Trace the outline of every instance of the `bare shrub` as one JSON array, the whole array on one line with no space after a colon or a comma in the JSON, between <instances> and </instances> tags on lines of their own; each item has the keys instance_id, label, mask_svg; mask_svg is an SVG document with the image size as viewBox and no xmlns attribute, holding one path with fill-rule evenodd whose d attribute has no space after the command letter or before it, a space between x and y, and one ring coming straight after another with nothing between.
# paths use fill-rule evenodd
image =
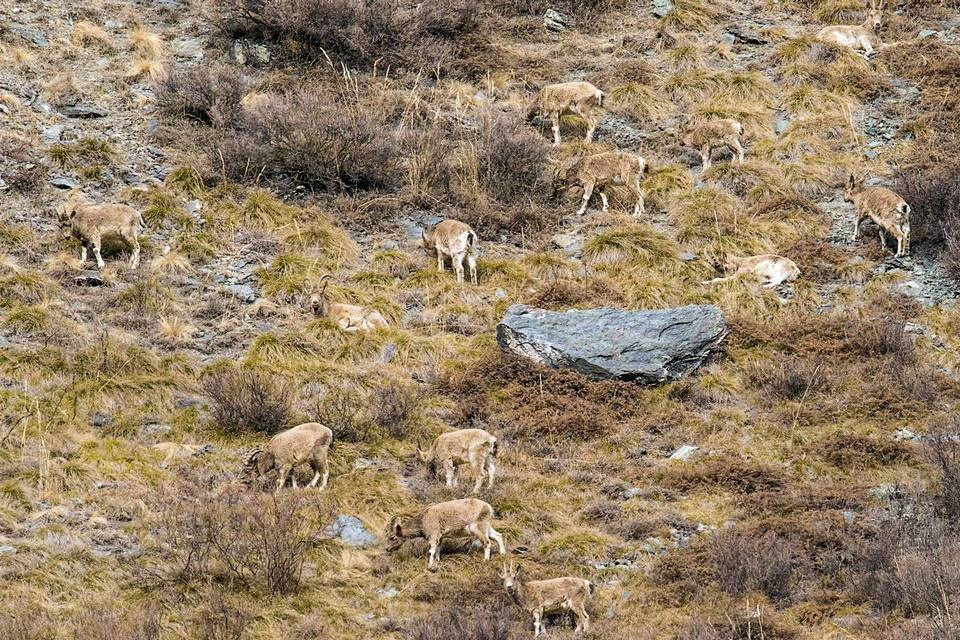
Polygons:
<instances>
[{"instance_id":1,"label":"bare shrub","mask_svg":"<svg viewBox=\"0 0 960 640\"><path fill-rule=\"evenodd\" d=\"M759 536L733 528L729 528L716 533L707 546L707 556L711 566L714 580L728 594L738 596L753 591L762 592L773 601L782 602L791 599L796 583L796 567L798 552L793 543L772 532L767 532Z\"/></svg>"},{"instance_id":2,"label":"bare shrub","mask_svg":"<svg viewBox=\"0 0 960 640\"><path fill-rule=\"evenodd\" d=\"M739 458L727 456L715 456L701 461L696 465L686 465L662 471L662 482L668 487L685 491L701 487L716 486L743 493L752 493L764 490L776 490L787 486L787 479L783 472L768 465L743 460Z\"/></svg>"},{"instance_id":3,"label":"bare shrub","mask_svg":"<svg viewBox=\"0 0 960 640\"><path fill-rule=\"evenodd\" d=\"M240 71L234 67L219 63L202 63L183 70L179 70L157 83L157 100L160 111L170 116L190 118L218 126L230 126L238 121L242 112L241 101L246 91L246 84Z\"/></svg>"},{"instance_id":4,"label":"bare shrub","mask_svg":"<svg viewBox=\"0 0 960 640\"><path fill-rule=\"evenodd\" d=\"M273 96L254 109L246 111L241 122L220 134L217 146L209 151L213 163L230 179L251 181L266 177L320 190L333 191L352 189L379 189L395 186L397 179L398 144L394 129L383 112L357 102L355 98L346 98L321 89L304 89L288 96Z\"/></svg>"},{"instance_id":5,"label":"bare shrub","mask_svg":"<svg viewBox=\"0 0 960 640\"><path fill-rule=\"evenodd\" d=\"M434 72L474 74L498 62L494 56L485 61L480 53L490 49L489 39L482 27L481 3L476 0L438 0L428 3L417 3L412 1L372 0L363 3L350 0L217 0L214 4L221 32L231 38L248 37L268 41L280 59L313 62L332 61L352 67L367 67L376 63L383 67L397 67L415 70L427 64Z\"/></svg>"},{"instance_id":6,"label":"bare shrub","mask_svg":"<svg viewBox=\"0 0 960 640\"><path fill-rule=\"evenodd\" d=\"M409 429L415 421L419 412L420 396L416 388L394 382L391 382L374 390L370 399L371 413L371 419L374 424L392 437L399 438L406 436Z\"/></svg>"},{"instance_id":7,"label":"bare shrub","mask_svg":"<svg viewBox=\"0 0 960 640\"><path fill-rule=\"evenodd\" d=\"M226 433L235 434L248 429L271 435L289 423L292 407L292 395L289 386L278 378L266 373L248 369L226 368L208 374L204 381L204 389L212 404L212 411L218 429Z\"/></svg>"},{"instance_id":8,"label":"bare shrub","mask_svg":"<svg viewBox=\"0 0 960 640\"><path fill-rule=\"evenodd\" d=\"M325 394L317 401L314 411L316 421L322 423L333 431L335 440L340 440L348 442L365 442L369 438L375 424L363 410L368 401L367 395L356 385L346 383L328 388Z\"/></svg>"},{"instance_id":9,"label":"bare shrub","mask_svg":"<svg viewBox=\"0 0 960 640\"><path fill-rule=\"evenodd\" d=\"M499 606L450 609L417 619L408 625L404 632L404 640L508 640L514 616L510 608Z\"/></svg>"},{"instance_id":10,"label":"bare shrub","mask_svg":"<svg viewBox=\"0 0 960 640\"><path fill-rule=\"evenodd\" d=\"M752 381L774 397L785 400L799 400L808 395L822 390L827 387L827 380L824 368L821 363L813 363L807 360L796 358L790 358L773 365L757 365L750 373Z\"/></svg>"},{"instance_id":11,"label":"bare shrub","mask_svg":"<svg viewBox=\"0 0 960 640\"><path fill-rule=\"evenodd\" d=\"M251 625L256 616L254 610L242 598L231 595L211 585L207 589L200 607L192 615L192 627L198 631L199 636L207 640L242 640L249 636Z\"/></svg>"},{"instance_id":12,"label":"bare shrub","mask_svg":"<svg viewBox=\"0 0 960 640\"><path fill-rule=\"evenodd\" d=\"M689 621L678 633L677 640L753 640L760 638L767 640L791 640L800 634L793 628L777 622L772 612L752 608L745 614L738 612L724 612L714 616L698 616Z\"/></svg>"},{"instance_id":13,"label":"bare shrub","mask_svg":"<svg viewBox=\"0 0 960 640\"><path fill-rule=\"evenodd\" d=\"M946 604L960 598L960 541L952 524L938 518L935 511L926 499L915 497L904 504L901 512L880 523L876 534L872 539L852 549L852 561L846 575L852 593L885 613L898 611L907 616L928 615L941 618L947 613Z\"/></svg>"},{"instance_id":14,"label":"bare shrub","mask_svg":"<svg viewBox=\"0 0 960 640\"><path fill-rule=\"evenodd\" d=\"M960 168L939 165L929 169L917 169L900 174L896 184L896 191L911 205L911 247L942 255L947 265L955 274L960 275Z\"/></svg>"},{"instance_id":15,"label":"bare shrub","mask_svg":"<svg viewBox=\"0 0 960 640\"><path fill-rule=\"evenodd\" d=\"M614 10L623 5L623 0L494 0L491 4L493 10L506 17L525 16L542 16L547 9L553 9L569 15L581 18L593 18ZM585 21L584 26L589 26L589 22Z\"/></svg>"},{"instance_id":16,"label":"bare shrub","mask_svg":"<svg viewBox=\"0 0 960 640\"><path fill-rule=\"evenodd\" d=\"M538 135L515 116L487 114L482 123L476 149L480 183L487 192L502 203L510 203L544 191L543 179L549 151L549 145L542 136Z\"/></svg>"},{"instance_id":17,"label":"bare shrub","mask_svg":"<svg viewBox=\"0 0 960 640\"><path fill-rule=\"evenodd\" d=\"M158 578L189 583L223 582L227 587L262 588L272 594L288 594L297 591L312 534L309 513L312 506L303 492L288 492L264 495L231 488L222 491L213 490L204 479L187 478L171 490L160 493L157 498L159 538L165 542L159 551L163 561Z\"/></svg>"},{"instance_id":18,"label":"bare shrub","mask_svg":"<svg viewBox=\"0 0 960 640\"><path fill-rule=\"evenodd\" d=\"M939 474L939 485L935 497L943 513L954 523L960 523L960 439L960 418L955 417L949 425L942 426L932 432L925 441L925 450L928 461L932 463Z\"/></svg>"},{"instance_id":19,"label":"bare shrub","mask_svg":"<svg viewBox=\"0 0 960 640\"><path fill-rule=\"evenodd\" d=\"M836 466L845 469L861 469L907 462L913 459L912 450L904 444L881 437L860 435L854 433L836 432L819 444L817 448L819 452L827 461Z\"/></svg>"}]
</instances>

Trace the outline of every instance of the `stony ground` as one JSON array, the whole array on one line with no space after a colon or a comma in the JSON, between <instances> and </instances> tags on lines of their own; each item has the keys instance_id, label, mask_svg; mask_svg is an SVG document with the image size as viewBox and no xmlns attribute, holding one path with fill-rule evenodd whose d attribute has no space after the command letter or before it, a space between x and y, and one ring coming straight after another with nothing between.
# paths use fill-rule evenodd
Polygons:
<instances>
[{"instance_id":1,"label":"stony ground","mask_svg":"<svg viewBox=\"0 0 960 640\"><path fill-rule=\"evenodd\" d=\"M411 196L407 178L390 190L314 190L276 182L232 184L208 152L210 127L159 111L157 83L174 71L220 62L241 69L253 93L279 92L312 81L332 86L343 80L321 67L280 62L273 43L223 41L204 4L171 0L112 0L89 6L31 0L0 5L0 403L7 418L0 439L0 638L500 638L529 636L529 624L500 590L495 564L483 565L470 546L450 547L437 574L426 574L422 545L387 554L380 543L390 515L461 495L428 478L414 457L415 445L449 427L483 426L502 437L501 480L480 496L494 506L511 552L536 578L565 574L587 576L600 587L591 609L597 638L948 638L960 574L938 573L948 613L903 586L890 603L868 579L866 552L891 526L890 513L920 511L909 496L935 493L942 480L926 449L960 400L957 284L935 247L921 245L906 259L880 248L873 225L851 244L854 210L841 198L847 171L867 170L876 184L894 184L900 165L922 147L910 129L928 89L882 53L869 64L844 53L818 51L803 39L829 20L860 21L864 3L620 3L564 32L546 31L539 14L494 22L493 35L511 63L482 74L425 81L413 73L386 78L358 68L365 97L389 96L409 112L432 112L454 136L479 129L484 108L511 113L546 81L590 79L611 97L593 149L634 149L653 160L649 217L634 222L615 198L610 212L573 216L579 193L531 205L536 225L491 224L489 211L513 206L485 194L473 209L439 191ZM611 306L643 309L706 302L721 307L732 327L725 355L686 380L656 388L584 381L499 356L493 332L508 305L520 302L552 308ZM225 494L247 448L266 439L253 428L225 429L208 379L235 364L288 385L286 423L323 418L335 431L330 491ZM60 234L54 211L70 189L79 187L94 197L131 202L147 219L143 265L134 273L116 251L100 273L78 263L78 246ZM480 287L459 287L421 254L421 229L450 215L483 225ZM713 170L700 175L696 153L680 148L668 133L683 114L738 116L748 127L748 161L739 168L718 152ZM704 290L720 255L770 251L793 257L805 272L802 281L772 293L740 281ZM393 326L370 335L342 335L303 304L320 275L330 272L336 299L376 306ZM916 15L906 3L890 12L889 38L954 47L960 37L960 18L949 8ZM256 533L282 529L305 559L295 589L276 585L258 560L277 550ZM210 445L210 451L161 468L160 442ZM211 548L235 542L253 549L236 568ZM450 631L434 618L466 603L465 630ZM582 148L577 122L566 122L561 158ZM186 559L200 537L213 545L195 568ZM917 563L928 556L903 545L889 557ZM463 167L470 156L459 139L448 164ZM562 619L551 619L551 638L573 635ZM957 542L939 537L931 553L948 555Z\"/></svg>"}]
</instances>

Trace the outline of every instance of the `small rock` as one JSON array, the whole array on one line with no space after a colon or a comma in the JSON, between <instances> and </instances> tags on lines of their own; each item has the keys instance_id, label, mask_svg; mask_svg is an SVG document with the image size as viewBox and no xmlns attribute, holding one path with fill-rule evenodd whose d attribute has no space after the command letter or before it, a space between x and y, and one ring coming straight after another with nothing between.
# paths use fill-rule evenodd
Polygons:
<instances>
[{"instance_id":1,"label":"small rock","mask_svg":"<svg viewBox=\"0 0 960 640\"><path fill-rule=\"evenodd\" d=\"M94 486L94 490L101 490L108 489L117 488L121 485L116 482L100 481L102 482L97 482Z\"/></svg>"},{"instance_id":2,"label":"small rock","mask_svg":"<svg viewBox=\"0 0 960 640\"><path fill-rule=\"evenodd\" d=\"M391 239L385 239L380 244L380 249L384 251L390 251L395 250L399 248L399 244L395 241Z\"/></svg>"},{"instance_id":3,"label":"small rock","mask_svg":"<svg viewBox=\"0 0 960 640\"><path fill-rule=\"evenodd\" d=\"M103 412L98 411L91 415L90 422L91 425L97 427L103 427L109 425L112 421L112 416Z\"/></svg>"},{"instance_id":4,"label":"small rock","mask_svg":"<svg viewBox=\"0 0 960 640\"><path fill-rule=\"evenodd\" d=\"M398 349L397 343L390 342L385 345L382 352L380 356L380 361L384 363L388 363L392 361L396 354Z\"/></svg>"},{"instance_id":5,"label":"small rock","mask_svg":"<svg viewBox=\"0 0 960 640\"><path fill-rule=\"evenodd\" d=\"M266 46L244 39L234 40L232 48L232 53L235 61L240 65L244 65L249 63L254 66L260 66L269 63L270 59L270 54Z\"/></svg>"},{"instance_id":6,"label":"small rock","mask_svg":"<svg viewBox=\"0 0 960 640\"><path fill-rule=\"evenodd\" d=\"M141 437L154 437L170 433L172 429L169 425L157 422L150 422L143 425L140 430Z\"/></svg>"},{"instance_id":7,"label":"small rock","mask_svg":"<svg viewBox=\"0 0 960 640\"><path fill-rule=\"evenodd\" d=\"M916 39L918 40L922 40L936 36L937 32L933 30L927 29L923 29L917 34Z\"/></svg>"},{"instance_id":8,"label":"small rock","mask_svg":"<svg viewBox=\"0 0 960 640\"><path fill-rule=\"evenodd\" d=\"M785 116L782 116L777 119L774 126L775 132L778 135L782 134L789 126L790 122L789 118Z\"/></svg>"},{"instance_id":9,"label":"small rock","mask_svg":"<svg viewBox=\"0 0 960 640\"><path fill-rule=\"evenodd\" d=\"M148 146L147 151L152 157L162 158L166 156L166 153L161 149L157 147L153 146Z\"/></svg>"},{"instance_id":10,"label":"small rock","mask_svg":"<svg viewBox=\"0 0 960 640\"><path fill-rule=\"evenodd\" d=\"M644 552L659 555L665 554L669 546L667 542L661 538L657 537L649 537L640 545L640 549Z\"/></svg>"},{"instance_id":11,"label":"small rock","mask_svg":"<svg viewBox=\"0 0 960 640\"><path fill-rule=\"evenodd\" d=\"M399 594L399 591L393 585L389 585L385 588L378 588L377 593L381 598L388 599L392 598Z\"/></svg>"},{"instance_id":12,"label":"small rock","mask_svg":"<svg viewBox=\"0 0 960 640\"><path fill-rule=\"evenodd\" d=\"M176 399L175 406L180 409L200 406L202 404L202 400L199 397L192 396Z\"/></svg>"},{"instance_id":13,"label":"small rock","mask_svg":"<svg viewBox=\"0 0 960 640\"><path fill-rule=\"evenodd\" d=\"M109 113L104 109L93 104L79 103L78 104L61 108L61 113L70 118L99 118L106 117Z\"/></svg>"},{"instance_id":14,"label":"small rock","mask_svg":"<svg viewBox=\"0 0 960 640\"><path fill-rule=\"evenodd\" d=\"M656 18L662 18L675 8L672 0L652 0L652 13Z\"/></svg>"},{"instance_id":15,"label":"small rock","mask_svg":"<svg viewBox=\"0 0 960 640\"><path fill-rule=\"evenodd\" d=\"M731 46L735 44L737 39L735 35L726 31L720 38L722 42Z\"/></svg>"},{"instance_id":16,"label":"small rock","mask_svg":"<svg viewBox=\"0 0 960 640\"><path fill-rule=\"evenodd\" d=\"M239 300L246 303L251 303L255 301L257 297L257 293L250 285L244 284L232 284L225 286L226 290L236 297Z\"/></svg>"},{"instance_id":17,"label":"small rock","mask_svg":"<svg viewBox=\"0 0 960 640\"><path fill-rule=\"evenodd\" d=\"M582 235L574 233L560 233L553 236L551 240L554 245L562 250L569 255L581 253L584 240Z\"/></svg>"},{"instance_id":18,"label":"small rock","mask_svg":"<svg viewBox=\"0 0 960 640\"><path fill-rule=\"evenodd\" d=\"M699 449L699 447L685 444L674 451L669 457L668 459L685 461L692 457Z\"/></svg>"},{"instance_id":19,"label":"small rock","mask_svg":"<svg viewBox=\"0 0 960 640\"><path fill-rule=\"evenodd\" d=\"M80 186L79 182L71 178L64 176L56 177L49 180L49 182L54 188L69 190L79 188Z\"/></svg>"},{"instance_id":20,"label":"small rock","mask_svg":"<svg viewBox=\"0 0 960 640\"><path fill-rule=\"evenodd\" d=\"M887 483L875 486L868 489L869 494L876 499L889 501L899 497L902 497L903 493L901 489L898 485L891 483Z\"/></svg>"},{"instance_id":21,"label":"small rock","mask_svg":"<svg viewBox=\"0 0 960 640\"><path fill-rule=\"evenodd\" d=\"M680 251L677 256L679 260L687 262L698 260L698 256L696 254L686 251Z\"/></svg>"},{"instance_id":22,"label":"small rock","mask_svg":"<svg viewBox=\"0 0 960 640\"><path fill-rule=\"evenodd\" d=\"M917 441L921 440L921 436L918 435L910 430L906 428L900 428L895 432L894 437L895 440L902 441L906 440L911 441Z\"/></svg>"},{"instance_id":23,"label":"small rock","mask_svg":"<svg viewBox=\"0 0 960 640\"><path fill-rule=\"evenodd\" d=\"M184 208L188 213L193 214L198 212L203 208L203 204L200 200L191 200L184 203Z\"/></svg>"},{"instance_id":24,"label":"small rock","mask_svg":"<svg viewBox=\"0 0 960 640\"><path fill-rule=\"evenodd\" d=\"M340 514L331 525L324 530L325 535L338 538L348 545L361 547L371 545L377 543L377 536L370 531L357 517L346 514Z\"/></svg>"},{"instance_id":25,"label":"small rock","mask_svg":"<svg viewBox=\"0 0 960 640\"><path fill-rule=\"evenodd\" d=\"M176 57L183 58L190 58L198 60L203 58L204 54L203 47L203 42L200 38L190 37L181 37L170 42L169 49Z\"/></svg>"},{"instance_id":26,"label":"small rock","mask_svg":"<svg viewBox=\"0 0 960 640\"><path fill-rule=\"evenodd\" d=\"M841 515L847 523L853 523L856 517L856 513L852 511L842 511Z\"/></svg>"},{"instance_id":27,"label":"small rock","mask_svg":"<svg viewBox=\"0 0 960 640\"><path fill-rule=\"evenodd\" d=\"M41 30L35 27L24 27L19 30L19 35L25 40L41 47L45 47L49 45L49 41Z\"/></svg>"},{"instance_id":28,"label":"small rock","mask_svg":"<svg viewBox=\"0 0 960 640\"><path fill-rule=\"evenodd\" d=\"M767 43L767 40L751 29L737 25L729 27L728 31L729 35L733 36L737 42L750 45L762 45Z\"/></svg>"},{"instance_id":29,"label":"small rock","mask_svg":"<svg viewBox=\"0 0 960 640\"><path fill-rule=\"evenodd\" d=\"M497 288L495 291L494 296L501 299L506 298L508 294L505 290L501 288Z\"/></svg>"},{"instance_id":30,"label":"small rock","mask_svg":"<svg viewBox=\"0 0 960 640\"><path fill-rule=\"evenodd\" d=\"M46 128L42 133L43 141L49 144L52 144L60 141L65 128L63 125L56 124Z\"/></svg>"},{"instance_id":31,"label":"small rock","mask_svg":"<svg viewBox=\"0 0 960 640\"><path fill-rule=\"evenodd\" d=\"M548 8L543 17L544 27L551 31L558 32L565 31L573 26L573 22L570 17Z\"/></svg>"},{"instance_id":32,"label":"small rock","mask_svg":"<svg viewBox=\"0 0 960 640\"><path fill-rule=\"evenodd\" d=\"M2 544L4 545L0 545L0 554L12 554L16 553L16 549L12 546L7 544Z\"/></svg>"},{"instance_id":33,"label":"small rock","mask_svg":"<svg viewBox=\"0 0 960 640\"><path fill-rule=\"evenodd\" d=\"M74 281L76 286L85 287L99 287L105 284L99 272L94 270L84 270L75 276Z\"/></svg>"}]
</instances>

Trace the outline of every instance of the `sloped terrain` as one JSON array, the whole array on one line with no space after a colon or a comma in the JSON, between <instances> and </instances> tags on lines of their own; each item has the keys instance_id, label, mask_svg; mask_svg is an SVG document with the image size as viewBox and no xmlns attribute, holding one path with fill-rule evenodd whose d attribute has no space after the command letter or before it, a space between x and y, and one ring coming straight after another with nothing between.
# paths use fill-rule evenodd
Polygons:
<instances>
[{"instance_id":1,"label":"sloped terrain","mask_svg":"<svg viewBox=\"0 0 960 640\"><path fill-rule=\"evenodd\" d=\"M447 542L437 573L426 572L426 544L412 541L390 554L383 543L390 516L467 494L469 477L452 489L427 474L415 448L449 428L483 427L501 439L497 482L478 496L493 505L510 554L532 578L579 575L598 586L590 607L593 638L955 638L960 587L960 488L957 275L960 269L960 162L956 157L960 22L955 3L913 0L886 7L882 38L893 45L869 59L815 42L813 35L825 24L862 22L867 6L858 0L772 2L459 0L354 3L349 0L106 0L86 5L29 0L0 6L0 408L0 638L304 638L505 639L531 636L531 623L504 591L494 562L468 543ZM495 325L516 302L553 310L607 306L638 309L710 303L722 309L730 329L723 354L689 377L653 388L548 369L500 353ZM278 430L311 419L334 429L328 490L241 487L234 481L249 449ZM133 271L122 247L112 248L100 273L79 262L79 245L60 230L55 210L73 187L99 200L128 202L145 216L143 264ZM578 218L579 190L554 190L553 165L579 151L632 150L648 159L647 214L635 220L627 192ZM852 243L855 210L841 196L851 171L899 191L913 207L913 254L896 259L869 222ZM578 117L563 118L563 145L551 149L549 124L526 118L526 106L537 87L567 80L589 80L607 93L604 115L591 144ZM480 234L479 286L460 285L422 252L421 230L445 218L463 219ZM746 127L747 160L740 166L719 150L709 171L673 132L685 118L735 117ZM772 292L747 279L703 286L726 255L786 255L801 267L802 277ZM347 334L311 312L310 298L328 273L330 299L376 307L391 327ZM563 615L548 618L548 637L572 637L572 626ZM565 31L544 28L548 7L568 17Z\"/></svg>"}]
</instances>

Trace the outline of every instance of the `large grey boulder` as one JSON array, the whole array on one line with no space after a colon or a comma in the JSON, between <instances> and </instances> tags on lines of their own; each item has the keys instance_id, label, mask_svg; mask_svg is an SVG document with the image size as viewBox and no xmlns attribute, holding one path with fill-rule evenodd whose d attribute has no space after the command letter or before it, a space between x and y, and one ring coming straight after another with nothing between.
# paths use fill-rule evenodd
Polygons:
<instances>
[{"instance_id":1,"label":"large grey boulder","mask_svg":"<svg viewBox=\"0 0 960 640\"><path fill-rule=\"evenodd\" d=\"M728 332L722 313L717 307L710 305L693 305L669 309L630 311L608 308L554 312L521 305L512 305L497 328L497 339L502 349L556 368L568 368L594 378L616 378L654 384L678 379L696 369L717 348Z\"/></svg>"}]
</instances>

